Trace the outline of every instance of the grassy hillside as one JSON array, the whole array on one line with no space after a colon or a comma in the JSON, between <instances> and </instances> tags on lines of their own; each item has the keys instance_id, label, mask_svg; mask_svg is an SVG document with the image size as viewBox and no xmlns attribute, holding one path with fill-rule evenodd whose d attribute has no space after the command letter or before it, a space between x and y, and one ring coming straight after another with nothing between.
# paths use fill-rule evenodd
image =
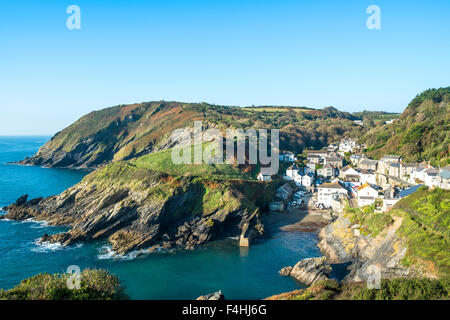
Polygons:
<instances>
[{"instance_id":1,"label":"grassy hillside","mask_svg":"<svg viewBox=\"0 0 450 320\"><path fill-rule=\"evenodd\" d=\"M393 223L393 217L399 217L403 218L402 223L396 234L406 240L407 247L407 251L402 263L406 267L414 266L423 270L428 274L438 277L448 277L450 270L450 190L445 190L438 188L430 190L423 186L416 192L401 200L395 205L393 209L386 213L375 213L372 208L368 207L358 208L346 208L345 215L354 224L360 224L362 234L375 237Z\"/></svg>"},{"instance_id":2,"label":"grassy hillside","mask_svg":"<svg viewBox=\"0 0 450 320\"><path fill-rule=\"evenodd\" d=\"M407 266L415 265L420 267L439 277L450 276L450 190L437 189L429 190L423 189L416 192L404 199L398 202L390 214L399 216L404 218L399 234L406 239L408 248L403 264Z\"/></svg>"},{"instance_id":3,"label":"grassy hillside","mask_svg":"<svg viewBox=\"0 0 450 320\"><path fill-rule=\"evenodd\" d=\"M222 163L224 164L208 164L204 163L200 164L174 164L172 160L172 149L169 149L149 154L130 160L130 163L138 167L145 168L178 176L184 176L213 177L223 179L233 179L256 180L256 175L258 174L256 166L241 165L241 166ZM191 150L191 160L193 163L193 151L194 147L192 145ZM204 149L207 144L202 147Z\"/></svg>"},{"instance_id":4,"label":"grassy hillside","mask_svg":"<svg viewBox=\"0 0 450 320\"><path fill-rule=\"evenodd\" d=\"M429 160L435 165L439 164L444 165L450 163L449 152L450 154L450 87L444 88L430 89L423 92L414 98L402 114L399 119L390 124L386 125L378 126L368 132L361 140L368 145L367 154L372 157L379 158L386 154L398 154L403 156L405 161L417 162Z\"/></svg>"}]
</instances>

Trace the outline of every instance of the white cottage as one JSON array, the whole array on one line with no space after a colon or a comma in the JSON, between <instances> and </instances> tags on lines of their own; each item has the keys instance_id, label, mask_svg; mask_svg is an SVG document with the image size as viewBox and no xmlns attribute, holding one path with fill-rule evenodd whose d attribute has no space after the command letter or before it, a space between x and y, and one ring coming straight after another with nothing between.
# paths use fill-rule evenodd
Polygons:
<instances>
[{"instance_id":1,"label":"white cottage","mask_svg":"<svg viewBox=\"0 0 450 320\"><path fill-rule=\"evenodd\" d=\"M321 204L326 207L332 207L334 198L335 199L344 198L348 197L348 193L346 188L344 187L342 183L338 181L339 182L329 183L325 183L321 184L318 188L318 199L317 203L320 205Z\"/></svg>"},{"instance_id":2,"label":"white cottage","mask_svg":"<svg viewBox=\"0 0 450 320\"><path fill-rule=\"evenodd\" d=\"M300 175L300 170L297 164L294 164L292 165L286 169L286 178L289 180L295 180L296 177Z\"/></svg>"},{"instance_id":3,"label":"white cottage","mask_svg":"<svg viewBox=\"0 0 450 320\"><path fill-rule=\"evenodd\" d=\"M369 205L371 205L374 203L378 196L378 191L371 186L371 185L367 183L357 188L357 196L358 206L361 207Z\"/></svg>"}]
</instances>

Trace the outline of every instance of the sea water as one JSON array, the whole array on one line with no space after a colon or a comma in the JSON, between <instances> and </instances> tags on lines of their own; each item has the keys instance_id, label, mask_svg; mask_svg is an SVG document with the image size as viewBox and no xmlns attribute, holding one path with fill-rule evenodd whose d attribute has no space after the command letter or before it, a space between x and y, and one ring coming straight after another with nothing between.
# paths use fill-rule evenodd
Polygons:
<instances>
[{"instance_id":1,"label":"sea water","mask_svg":"<svg viewBox=\"0 0 450 320\"><path fill-rule=\"evenodd\" d=\"M221 290L227 299L259 299L298 288L302 285L289 277L282 277L277 273L282 267L294 264L303 258L321 256L317 245L317 234L298 232L285 232L271 229L267 238L254 242L250 248L239 248L236 240L230 239L214 242L191 251L175 250L143 256L138 256L133 253L123 257L115 255L105 241L81 243L68 247L63 247L58 244L38 244L36 240L46 233L51 234L66 231L66 228L47 226L45 222L0 220L0 288L8 289L18 284L23 279L44 272L53 273L66 271L68 266L77 265L82 268L103 268L118 276L126 288L127 294L133 299L194 299L201 295ZM29 199L37 197L57 194L80 181L89 171L13 165L7 163L20 160L35 153L51 137L0 137L0 207L8 205L24 194L29 194Z\"/></svg>"}]
</instances>

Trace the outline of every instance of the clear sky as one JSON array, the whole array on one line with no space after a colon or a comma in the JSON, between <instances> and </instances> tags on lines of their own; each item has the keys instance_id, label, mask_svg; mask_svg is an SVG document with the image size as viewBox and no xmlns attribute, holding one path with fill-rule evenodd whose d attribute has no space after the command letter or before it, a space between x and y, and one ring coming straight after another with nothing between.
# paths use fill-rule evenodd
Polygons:
<instances>
[{"instance_id":1,"label":"clear sky","mask_svg":"<svg viewBox=\"0 0 450 320\"><path fill-rule=\"evenodd\" d=\"M245 106L262 104L307 106L319 108L331 105L345 111L376 110L401 112L415 95L426 88L450 86L450 1L398 1L390 0L352 1L218 0L104 1L87 0L23 1L0 1L0 135L23 134L54 134L90 111L119 104L156 100L171 100ZM67 7L74 4L81 8L81 30L70 30L66 28ZM381 8L381 30L370 30L366 27L367 7L373 4Z\"/></svg>"}]
</instances>

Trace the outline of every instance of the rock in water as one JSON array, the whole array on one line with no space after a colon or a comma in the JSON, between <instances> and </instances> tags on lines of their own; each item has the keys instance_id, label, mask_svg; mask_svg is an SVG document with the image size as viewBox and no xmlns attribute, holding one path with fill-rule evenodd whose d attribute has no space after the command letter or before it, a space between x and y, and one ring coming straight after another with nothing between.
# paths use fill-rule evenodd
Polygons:
<instances>
[{"instance_id":1,"label":"rock in water","mask_svg":"<svg viewBox=\"0 0 450 320\"><path fill-rule=\"evenodd\" d=\"M221 290L218 291L210 294L209 294L198 297L196 300L225 300L225 298Z\"/></svg>"},{"instance_id":2,"label":"rock in water","mask_svg":"<svg viewBox=\"0 0 450 320\"><path fill-rule=\"evenodd\" d=\"M18 206L20 206L26 204L28 196L28 194L24 194L26 195L23 195L16 200L15 204Z\"/></svg>"},{"instance_id":3,"label":"rock in water","mask_svg":"<svg viewBox=\"0 0 450 320\"><path fill-rule=\"evenodd\" d=\"M309 286L318 281L327 279L332 270L331 266L326 263L326 257L321 257L319 258L310 258L304 259L300 261L293 267L284 267L279 271L280 275L286 276L290 275L297 280Z\"/></svg>"},{"instance_id":4,"label":"rock in water","mask_svg":"<svg viewBox=\"0 0 450 320\"><path fill-rule=\"evenodd\" d=\"M290 266L286 266L288 267L283 267L279 272L280 275L283 276L289 276L291 271L292 271L292 267Z\"/></svg>"}]
</instances>

